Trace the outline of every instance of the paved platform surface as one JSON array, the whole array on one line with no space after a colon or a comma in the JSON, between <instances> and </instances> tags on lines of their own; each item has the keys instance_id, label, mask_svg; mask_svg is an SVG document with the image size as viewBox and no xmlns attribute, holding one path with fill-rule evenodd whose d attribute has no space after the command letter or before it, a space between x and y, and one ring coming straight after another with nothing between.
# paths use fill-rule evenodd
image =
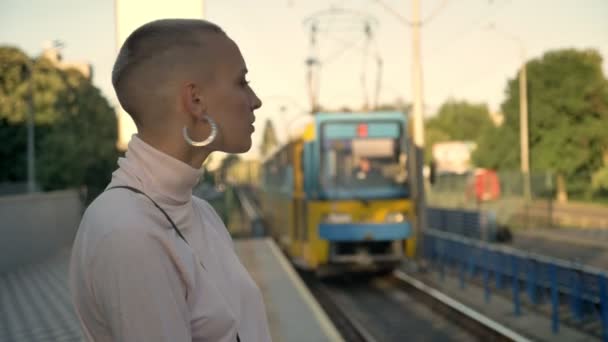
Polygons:
<instances>
[{"instance_id":1,"label":"paved platform surface","mask_svg":"<svg viewBox=\"0 0 608 342\"><path fill-rule=\"evenodd\" d=\"M0 342L43 342L47 341L60 342L83 341L79 326L71 302L68 286L68 273L70 250L66 248L43 262L24 266L12 272L0 276ZM235 240L235 247L243 263L248 269L262 291L266 304L273 341L316 341L343 341L332 324L325 315L273 242L266 239L257 240Z\"/></svg>"},{"instance_id":2,"label":"paved platform surface","mask_svg":"<svg viewBox=\"0 0 608 342\"><path fill-rule=\"evenodd\" d=\"M325 314L279 249L271 239L257 239L235 240L235 247L244 265L249 271L261 290L265 301L273 341L305 342L342 341L342 339L332 323Z\"/></svg>"},{"instance_id":3,"label":"paved platform surface","mask_svg":"<svg viewBox=\"0 0 608 342\"><path fill-rule=\"evenodd\" d=\"M40 263L24 266L17 270L0 276L0 341L22 341L26 342L51 341L63 342L74 341L83 341L75 314L72 308L67 282L70 250L65 248L52 257Z\"/></svg>"}]
</instances>

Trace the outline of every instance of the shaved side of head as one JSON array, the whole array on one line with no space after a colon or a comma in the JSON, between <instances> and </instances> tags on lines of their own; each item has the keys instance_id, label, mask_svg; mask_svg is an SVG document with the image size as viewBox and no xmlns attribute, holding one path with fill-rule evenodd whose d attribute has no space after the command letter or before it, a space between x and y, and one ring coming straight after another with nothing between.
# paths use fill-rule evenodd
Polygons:
<instances>
[{"instance_id":1,"label":"shaved side of head","mask_svg":"<svg viewBox=\"0 0 608 342\"><path fill-rule=\"evenodd\" d=\"M205 78L212 78L213 63L215 62L212 45L213 40L226 36L223 30L218 26L205 20L187 19L164 19L148 23L138 28L126 39L119 52L112 71L112 83L120 103L124 109L133 119L140 131L143 127L154 125L153 120L158 119L158 115L164 111L168 111L174 99L170 90L175 89L176 83L184 76L192 77L192 73L200 72Z\"/></svg>"}]
</instances>

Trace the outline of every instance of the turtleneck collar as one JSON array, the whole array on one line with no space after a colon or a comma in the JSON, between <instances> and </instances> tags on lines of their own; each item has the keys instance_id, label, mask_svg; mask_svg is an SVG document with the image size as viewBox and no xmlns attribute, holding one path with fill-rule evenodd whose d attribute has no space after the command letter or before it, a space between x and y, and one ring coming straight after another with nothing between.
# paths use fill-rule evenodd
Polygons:
<instances>
[{"instance_id":1,"label":"turtleneck collar","mask_svg":"<svg viewBox=\"0 0 608 342\"><path fill-rule=\"evenodd\" d=\"M138 187L143 191L155 199L170 205L182 205L190 202L193 188L199 181L202 171L191 166L149 145L134 134L129 144L125 157L118 160L119 169L113 175L113 182L121 183Z\"/></svg>"}]
</instances>

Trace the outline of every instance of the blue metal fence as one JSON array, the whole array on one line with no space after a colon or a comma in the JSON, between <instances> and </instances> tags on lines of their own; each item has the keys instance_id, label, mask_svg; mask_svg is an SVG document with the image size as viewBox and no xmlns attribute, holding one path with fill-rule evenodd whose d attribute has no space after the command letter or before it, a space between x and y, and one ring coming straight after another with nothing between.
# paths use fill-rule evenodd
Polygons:
<instances>
[{"instance_id":1,"label":"blue metal fence","mask_svg":"<svg viewBox=\"0 0 608 342\"><path fill-rule=\"evenodd\" d=\"M608 342L608 289L605 273L597 269L539 255L524 252L502 245L494 245L475 239L466 238L461 235L432 229L425 230L423 242L425 256L436 267L443 278L447 268L458 274L461 288L465 286L467 279L474 278L481 279L484 288L486 301L490 300L492 289L500 289L511 290L514 314L518 316L521 312L521 295L527 295L531 304L551 303L552 330L556 334L559 330L561 305L567 305L575 321L581 323L586 323L594 321L601 323L603 334L603 340ZM449 226L454 222L445 222Z\"/></svg>"},{"instance_id":2,"label":"blue metal fence","mask_svg":"<svg viewBox=\"0 0 608 342\"><path fill-rule=\"evenodd\" d=\"M427 224L430 228L441 231L445 231L474 239L489 241L495 241L497 232L495 216L493 212L484 212L472 210L453 209L443 208L427 208Z\"/></svg>"}]
</instances>

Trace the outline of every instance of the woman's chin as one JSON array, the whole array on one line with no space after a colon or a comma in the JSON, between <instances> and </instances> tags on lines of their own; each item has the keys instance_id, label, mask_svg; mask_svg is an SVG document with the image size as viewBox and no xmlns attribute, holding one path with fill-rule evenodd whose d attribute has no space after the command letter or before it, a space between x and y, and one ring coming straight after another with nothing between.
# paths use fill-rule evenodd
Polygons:
<instances>
[{"instance_id":1,"label":"woman's chin","mask_svg":"<svg viewBox=\"0 0 608 342\"><path fill-rule=\"evenodd\" d=\"M252 142L250 137L248 137L242 141L236 142L225 148L223 152L233 154L244 153L248 152L251 148L252 146Z\"/></svg>"}]
</instances>

